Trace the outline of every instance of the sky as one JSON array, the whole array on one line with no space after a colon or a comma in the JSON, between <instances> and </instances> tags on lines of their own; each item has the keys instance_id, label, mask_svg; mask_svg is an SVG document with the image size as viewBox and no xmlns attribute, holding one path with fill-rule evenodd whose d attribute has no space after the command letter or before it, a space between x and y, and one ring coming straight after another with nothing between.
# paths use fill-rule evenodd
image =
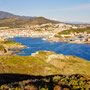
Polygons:
<instances>
[{"instance_id":1,"label":"sky","mask_svg":"<svg viewBox=\"0 0 90 90\"><path fill-rule=\"evenodd\" d=\"M41 16L51 19L60 21L64 21L65 23L65 21L76 22L81 22L90 23L90 0L0 0L0 11L4 11L12 13L17 15L32 16Z\"/></svg>"}]
</instances>

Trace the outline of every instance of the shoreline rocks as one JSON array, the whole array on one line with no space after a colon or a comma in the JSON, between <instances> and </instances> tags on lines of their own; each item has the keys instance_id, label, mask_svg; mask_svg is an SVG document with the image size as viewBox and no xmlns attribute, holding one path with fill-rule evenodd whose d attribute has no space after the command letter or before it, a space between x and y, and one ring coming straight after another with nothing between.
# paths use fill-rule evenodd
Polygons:
<instances>
[{"instance_id":1,"label":"shoreline rocks","mask_svg":"<svg viewBox=\"0 0 90 90\"><path fill-rule=\"evenodd\" d=\"M0 54L1 56L6 55L12 55L20 52L22 52L18 50L20 49L23 49L28 48L20 43L14 42L16 41L11 41L7 40L7 41L0 42ZM14 52L14 50L15 50L15 51Z\"/></svg>"},{"instance_id":2,"label":"shoreline rocks","mask_svg":"<svg viewBox=\"0 0 90 90\"><path fill-rule=\"evenodd\" d=\"M47 38L45 39L51 42L60 42L65 43L69 43L82 44L90 44L90 41L66 41L65 39L59 38Z\"/></svg>"}]
</instances>

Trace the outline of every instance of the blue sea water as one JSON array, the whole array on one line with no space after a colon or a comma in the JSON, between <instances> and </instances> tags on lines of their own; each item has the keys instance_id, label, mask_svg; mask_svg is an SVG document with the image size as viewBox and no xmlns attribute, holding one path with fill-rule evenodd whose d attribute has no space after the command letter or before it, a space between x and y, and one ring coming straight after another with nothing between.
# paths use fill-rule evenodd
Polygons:
<instances>
[{"instance_id":1,"label":"blue sea water","mask_svg":"<svg viewBox=\"0 0 90 90\"><path fill-rule=\"evenodd\" d=\"M58 54L62 53L62 54L66 55L70 55L77 56L79 57L90 61L90 45L86 44L76 44L66 43L54 42L50 42L46 40L42 40L42 38L38 38L24 37L16 37L13 39L9 39L12 40L13 40L17 42L22 43L22 44L27 46L29 48L19 50L24 52L23 53L19 53L16 55L27 56L32 54L30 53L35 53L35 52L40 50L53 51Z\"/></svg>"}]
</instances>

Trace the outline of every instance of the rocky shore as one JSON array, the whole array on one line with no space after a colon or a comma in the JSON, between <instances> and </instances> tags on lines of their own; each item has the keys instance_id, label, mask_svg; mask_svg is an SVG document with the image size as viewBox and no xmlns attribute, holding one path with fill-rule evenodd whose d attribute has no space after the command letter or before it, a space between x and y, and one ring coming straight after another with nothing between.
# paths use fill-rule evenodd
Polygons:
<instances>
[{"instance_id":1,"label":"rocky shore","mask_svg":"<svg viewBox=\"0 0 90 90\"><path fill-rule=\"evenodd\" d=\"M11 55L21 52L22 51L17 50L20 49L28 48L20 43L18 43L14 41L5 40L7 41L1 41L0 44L0 56Z\"/></svg>"},{"instance_id":2,"label":"rocky shore","mask_svg":"<svg viewBox=\"0 0 90 90\"><path fill-rule=\"evenodd\" d=\"M22 52L17 50L15 51L8 51L5 53L1 53L0 56L4 56L13 55L17 53L18 53Z\"/></svg>"},{"instance_id":3,"label":"rocky shore","mask_svg":"<svg viewBox=\"0 0 90 90\"><path fill-rule=\"evenodd\" d=\"M53 42L63 42L70 43L83 44L90 44L90 41L78 41L68 40L64 38L60 38L54 37L52 38L46 38L46 40Z\"/></svg>"}]
</instances>

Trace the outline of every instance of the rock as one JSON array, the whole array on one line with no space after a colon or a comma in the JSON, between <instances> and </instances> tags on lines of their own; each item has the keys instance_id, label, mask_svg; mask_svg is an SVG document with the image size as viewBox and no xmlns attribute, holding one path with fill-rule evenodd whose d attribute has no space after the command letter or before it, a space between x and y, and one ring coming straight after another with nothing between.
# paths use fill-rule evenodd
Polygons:
<instances>
[{"instance_id":1,"label":"rock","mask_svg":"<svg viewBox=\"0 0 90 90\"><path fill-rule=\"evenodd\" d=\"M37 51L36 53L32 53L31 56L34 56L38 54L40 52Z\"/></svg>"},{"instance_id":2,"label":"rock","mask_svg":"<svg viewBox=\"0 0 90 90\"><path fill-rule=\"evenodd\" d=\"M67 57L62 54L52 54L48 56L47 61L48 62L52 61L51 60L56 58L61 59L65 59Z\"/></svg>"},{"instance_id":3,"label":"rock","mask_svg":"<svg viewBox=\"0 0 90 90\"><path fill-rule=\"evenodd\" d=\"M9 51L3 47L5 46L1 45L0 46L0 55L2 55L7 52Z\"/></svg>"},{"instance_id":4,"label":"rock","mask_svg":"<svg viewBox=\"0 0 90 90\"><path fill-rule=\"evenodd\" d=\"M63 55L64 54L59 54L59 59L65 59L67 57Z\"/></svg>"}]
</instances>

